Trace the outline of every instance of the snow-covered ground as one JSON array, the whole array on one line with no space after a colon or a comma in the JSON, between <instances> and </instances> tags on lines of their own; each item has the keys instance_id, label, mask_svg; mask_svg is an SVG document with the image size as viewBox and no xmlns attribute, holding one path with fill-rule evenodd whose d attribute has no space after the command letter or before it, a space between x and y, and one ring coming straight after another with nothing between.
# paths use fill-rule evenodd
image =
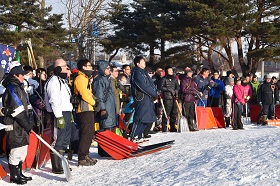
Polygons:
<instances>
[{"instance_id":1,"label":"snow-covered ground","mask_svg":"<svg viewBox=\"0 0 280 186\"><path fill-rule=\"evenodd\" d=\"M225 185L229 186L234 185L280 185L280 128L269 126L258 126L251 124L247 124L244 130L219 129L207 130L189 133L160 133L153 135L149 142L145 142L143 146L159 142L171 140L176 140L174 145L169 149L152 154L139 157L122 160L113 160L109 158L101 158L97 153L97 147L91 147L91 155L99 160L95 166L89 167L77 167L77 155L70 163L72 170L72 179L69 183L65 181L64 175L56 175L51 173L50 161L43 170L32 170L24 174L34 177L32 181L28 182L28 185L40 186L53 185L110 185L153 185L157 186L168 185L216 185L218 186ZM0 185L14 185L9 183L9 176L0 181ZM0 159L0 162L6 162L6 159Z\"/></svg>"}]
</instances>

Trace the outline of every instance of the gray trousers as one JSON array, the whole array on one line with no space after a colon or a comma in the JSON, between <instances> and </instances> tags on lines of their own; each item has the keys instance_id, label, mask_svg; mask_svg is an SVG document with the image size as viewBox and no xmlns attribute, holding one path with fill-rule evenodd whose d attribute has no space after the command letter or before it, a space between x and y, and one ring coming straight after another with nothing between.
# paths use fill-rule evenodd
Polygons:
<instances>
[{"instance_id":1,"label":"gray trousers","mask_svg":"<svg viewBox=\"0 0 280 186\"><path fill-rule=\"evenodd\" d=\"M65 121L65 125L63 129L57 128L56 117L52 123L52 142L51 144L54 149L58 151L61 150L66 150L69 144L70 144L71 130L71 120L72 118L71 111L63 111L62 113Z\"/></svg>"}]
</instances>

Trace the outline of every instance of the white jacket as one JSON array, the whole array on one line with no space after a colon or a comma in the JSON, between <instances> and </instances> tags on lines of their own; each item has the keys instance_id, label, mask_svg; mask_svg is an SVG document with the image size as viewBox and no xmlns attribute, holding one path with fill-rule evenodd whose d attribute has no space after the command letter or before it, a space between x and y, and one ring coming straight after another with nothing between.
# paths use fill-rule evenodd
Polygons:
<instances>
[{"instance_id":1,"label":"white jacket","mask_svg":"<svg viewBox=\"0 0 280 186\"><path fill-rule=\"evenodd\" d=\"M52 76L47 82L44 89L45 91L45 98L46 108L48 112L53 112L56 118L63 117L62 112L65 111L71 111L73 110L73 106L70 102L71 92L69 87L67 84L66 80L63 79L57 76Z\"/></svg>"}]
</instances>

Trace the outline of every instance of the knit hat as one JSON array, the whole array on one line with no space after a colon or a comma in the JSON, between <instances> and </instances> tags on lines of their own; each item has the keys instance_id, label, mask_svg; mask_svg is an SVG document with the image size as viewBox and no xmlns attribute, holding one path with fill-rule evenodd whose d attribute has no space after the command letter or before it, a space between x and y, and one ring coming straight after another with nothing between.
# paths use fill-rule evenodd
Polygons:
<instances>
[{"instance_id":1,"label":"knit hat","mask_svg":"<svg viewBox=\"0 0 280 186\"><path fill-rule=\"evenodd\" d=\"M273 77L269 74L267 74L265 78L266 79L271 79Z\"/></svg>"},{"instance_id":2,"label":"knit hat","mask_svg":"<svg viewBox=\"0 0 280 186\"><path fill-rule=\"evenodd\" d=\"M228 81L229 83L234 82L234 78L228 78Z\"/></svg>"},{"instance_id":3,"label":"knit hat","mask_svg":"<svg viewBox=\"0 0 280 186\"><path fill-rule=\"evenodd\" d=\"M191 68L187 67L186 67L184 71L186 72L184 73L193 72Z\"/></svg>"}]
</instances>

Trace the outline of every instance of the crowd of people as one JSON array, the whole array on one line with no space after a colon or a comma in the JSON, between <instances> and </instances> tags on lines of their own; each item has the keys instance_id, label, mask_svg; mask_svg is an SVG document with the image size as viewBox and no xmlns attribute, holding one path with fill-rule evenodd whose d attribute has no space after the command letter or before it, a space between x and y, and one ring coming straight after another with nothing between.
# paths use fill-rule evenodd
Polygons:
<instances>
[{"instance_id":1,"label":"crowd of people","mask_svg":"<svg viewBox=\"0 0 280 186\"><path fill-rule=\"evenodd\" d=\"M221 77L219 71L210 72L208 68L202 68L199 74L195 74L191 68L187 67L180 73L175 73L173 67L167 65L165 68L159 67L155 70L146 66L145 59L141 56L136 56L133 61L134 69L129 65L123 65L121 71L115 66L106 61L99 61L96 67L87 59L78 60L76 69L71 69L64 59L56 59L54 63L46 69L42 68L35 69L35 74L31 66L24 66L15 61L11 63L9 73L4 74L3 69L0 69L1 80L0 93L2 98L1 115L1 122L8 127L4 130L0 130L0 144L3 144L3 136L7 135L7 143L5 151L8 159L10 171L10 181L19 184L24 184L33 179L22 174L22 162L25 160L31 129L40 134L44 128L52 128L52 147L62 155L69 151L69 145L78 155L78 166L94 166L98 161L91 157L89 150L95 135L95 123L99 122L99 128L116 133L119 126L119 121L123 120L126 125L125 130L120 131L122 136L134 142L139 142L157 132L177 132L178 108L182 111L187 120L190 131L198 131L195 106L222 107L225 119L225 127L231 127L235 130L243 129L242 115L246 117L250 115L250 104L259 104L262 108L258 118L258 124L265 124L266 119L275 119L275 105L279 103L279 83L276 78L266 74L262 83L258 82L257 76L248 74L243 77L235 77L230 70L225 77ZM56 174L63 174L62 160L54 152L50 152L52 172ZM98 153L102 156L106 156L106 152L98 145ZM0 145L0 156L5 157L4 150ZM79 131L78 139L72 136ZM124 117L120 116L124 113Z\"/></svg>"}]
</instances>

